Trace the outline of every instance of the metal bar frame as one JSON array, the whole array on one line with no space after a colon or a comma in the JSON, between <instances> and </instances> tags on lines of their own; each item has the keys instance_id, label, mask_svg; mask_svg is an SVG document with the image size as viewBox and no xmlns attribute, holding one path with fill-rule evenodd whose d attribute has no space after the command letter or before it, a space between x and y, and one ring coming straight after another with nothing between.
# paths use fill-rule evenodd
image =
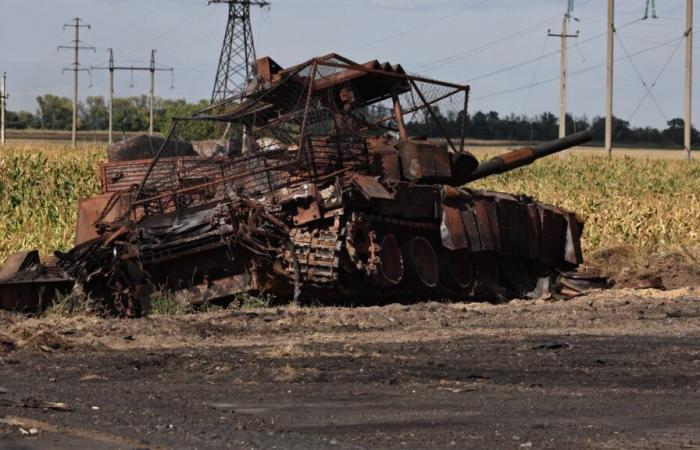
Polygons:
<instances>
[{"instance_id":1,"label":"metal bar frame","mask_svg":"<svg viewBox=\"0 0 700 450\"><path fill-rule=\"evenodd\" d=\"M450 147L454 153L458 153L458 152L452 141L440 123L432 108L428 105L426 100L423 94L414 81L410 80L411 85L415 89L434 122L440 130L447 142Z\"/></svg>"}]
</instances>

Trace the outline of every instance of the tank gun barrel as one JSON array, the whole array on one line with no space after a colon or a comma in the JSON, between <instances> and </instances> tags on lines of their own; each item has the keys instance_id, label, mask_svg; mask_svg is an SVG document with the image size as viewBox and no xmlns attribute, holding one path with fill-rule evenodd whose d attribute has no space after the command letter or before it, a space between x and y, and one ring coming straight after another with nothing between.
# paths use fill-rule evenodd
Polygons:
<instances>
[{"instance_id":1,"label":"tank gun barrel","mask_svg":"<svg viewBox=\"0 0 700 450\"><path fill-rule=\"evenodd\" d=\"M528 165L539 159L564 150L589 142L592 138L592 131L589 129L575 133L560 139L543 143L533 147L527 147L518 149L495 157L487 161L481 163L468 177L467 181L473 181Z\"/></svg>"}]
</instances>

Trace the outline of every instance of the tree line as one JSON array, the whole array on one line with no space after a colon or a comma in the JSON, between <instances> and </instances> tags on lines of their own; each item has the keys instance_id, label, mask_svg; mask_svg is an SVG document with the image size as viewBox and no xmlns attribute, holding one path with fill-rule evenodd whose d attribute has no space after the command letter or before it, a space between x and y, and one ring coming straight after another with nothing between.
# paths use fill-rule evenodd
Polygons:
<instances>
[{"instance_id":1,"label":"tree line","mask_svg":"<svg viewBox=\"0 0 700 450\"><path fill-rule=\"evenodd\" d=\"M37 108L35 112L22 111L16 112L8 111L6 117L7 129L71 130L72 125L72 101L68 98L48 94L37 98ZM148 96L141 96L115 98L113 112L114 129L118 131L135 132L147 130L149 126ZM78 103L78 130L93 131L106 130L108 126L108 105L103 96L91 96ZM187 116L196 110L207 106L208 102L204 100L196 103L190 103L182 99L174 100L157 98L154 114L154 130L163 132L169 129L171 119L175 116Z\"/></svg>"},{"instance_id":2,"label":"tree line","mask_svg":"<svg viewBox=\"0 0 700 450\"><path fill-rule=\"evenodd\" d=\"M547 112L531 117L511 114L502 118L497 111L484 112L479 111L473 114L467 114L465 123L466 137L473 139L527 141L532 142L558 139L559 120L554 114ZM668 121L664 130L651 127L632 127L628 121L613 117L613 134L614 142L620 144L666 147L682 146L684 141L684 119L674 118ZM590 119L585 116L577 117L567 116L567 132L571 133L591 128L594 142L603 143L605 136L605 117L595 117ZM426 112L421 119L407 123L408 134L432 137L441 136L440 129ZM462 125L462 112L457 113L451 111L445 114L435 107L433 111L443 129L449 136L459 136ZM692 143L700 143L700 133L693 127L691 131Z\"/></svg>"},{"instance_id":3,"label":"tree line","mask_svg":"<svg viewBox=\"0 0 700 450\"><path fill-rule=\"evenodd\" d=\"M494 111L485 112L479 111L472 114L467 114L465 123L466 137L472 139L528 141L543 141L556 139L558 135L558 118L548 111L533 117L511 114L503 117ZM22 111L16 112L8 111L6 118L8 129L70 130L72 125L72 101L68 98L48 94L37 98L37 108L35 112ZM628 122L614 117L613 132L616 143L660 147L683 146L684 120L676 117L668 121L664 129L649 127L632 127ZM114 131L136 132L147 130L149 123L148 96L114 98ZM183 99L174 100L157 98L154 116L154 127L156 131L166 133L174 116L186 116L208 104L205 99L192 104ZM92 131L108 129L108 104L102 96L91 96L80 102L78 108L78 129ZM603 142L605 120L601 117L588 118L584 116L574 117L567 115L567 129L569 133L591 127L595 142ZM425 110L423 116L406 123L410 135L442 136L440 129ZM462 112L449 111L445 113L434 107L433 112L443 129L452 137L459 136L462 128ZM700 133L693 127L692 138L694 143L700 142Z\"/></svg>"}]
</instances>

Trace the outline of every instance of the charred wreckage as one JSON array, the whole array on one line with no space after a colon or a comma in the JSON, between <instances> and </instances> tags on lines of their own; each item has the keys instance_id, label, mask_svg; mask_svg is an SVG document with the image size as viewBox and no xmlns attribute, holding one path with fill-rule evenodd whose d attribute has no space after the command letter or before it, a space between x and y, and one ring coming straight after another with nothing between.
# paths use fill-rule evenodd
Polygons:
<instances>
[{"instance_id":1,"label":"charred wreckage","mask_svg":"<svg viewBox=\"0 0 700 450\"><path fill-rule=\"evenodd\" d=\"M11 256L0 284L0 298L4 307L32 308L51 300L54 291L75 288L98 313L134 317L146 314L153 289L168 289L190 305L229 299L241 293L267 293L277 298L345 302L424 299L503 298L537 295L554 286L575 292L581 277L573 271L583 262L580 241L584 222L574 213L523 196L473 189L467 183L533 163L536 159L587 142L592 136L586 131L534 147L516 150L481 163L464 148L469 87L407 74L400 65L372 61L361 65L334 53L285 69L268 57L255 61L253 78L239 96L214 104L190 117L176 118L166 139L140 137L109 147L107 161L101 168L102 195L80 202L75 248L41 265L35 251ZM204 127L226 137L215 141L184 141L179 136ZM407 129L417 122L440 132L442 139L410 136ZM445 114L461 121L461 129L447 131Z\"/></svg>"}]
</instances>

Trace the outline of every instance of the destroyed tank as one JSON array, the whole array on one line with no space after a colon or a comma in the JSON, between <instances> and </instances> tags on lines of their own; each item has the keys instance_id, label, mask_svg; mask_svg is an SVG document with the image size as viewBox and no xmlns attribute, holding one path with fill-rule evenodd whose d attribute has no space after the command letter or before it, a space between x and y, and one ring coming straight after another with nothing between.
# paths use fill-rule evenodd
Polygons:
<instances>
[{"instance_id":1,"label":"destroyed tank","mask_svg":"<svg viewBox=\"0 0 700 450\"><path fill-rule=\"evenodd\" d=\"M481 163L464 148L469 87L407 74L401 66L371 61L362 65L332 53L284 70L269 57L257 60L245 92L186 117L175 118L168 136L154 156L148 151L141 160L132 147L128 158L113 152L101 171L103 195L81 202L75 249L59 255L59 264L99 312L133 317L146 313L153 290L166 289L189 305L231 300L240 294L269 295L275 298L353 304L424 299L509 298L531 295L581 264L582 220L573 213L526 197L471 188L471 182L532 163L537 159L591 140L588 130L553 142L509 152ZM219 134L218 152L192 155L202 144L194 141L185 153L172 152L173 143L204 127Z\"/></svg>"}]
</instances>

